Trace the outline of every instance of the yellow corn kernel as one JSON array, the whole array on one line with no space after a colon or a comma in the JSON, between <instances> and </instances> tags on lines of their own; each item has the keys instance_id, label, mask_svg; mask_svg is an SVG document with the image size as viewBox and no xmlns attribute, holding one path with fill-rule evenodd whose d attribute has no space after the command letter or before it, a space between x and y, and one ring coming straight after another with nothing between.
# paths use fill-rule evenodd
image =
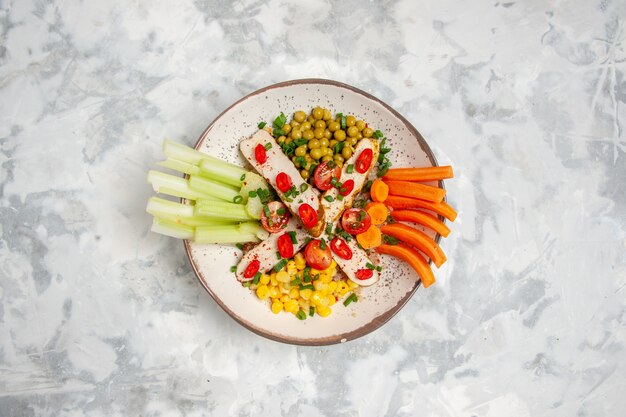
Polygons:
<instances>
[{"instance_id":1,"label":"yellow corn kernel","mask_svg":"<svg viewBox=\"0 0 626 417\"><path fill-rule=\"evenodd\" d=\"M341 293L339 294L345 293L349 287L348 286L345 281L339 281L337 285L337 292Z\"/></svg>"},{"instance_id":2,"label":"yellow corn kernel","mask_svg":"<svg viewBox=\"0 0 626 417\"><path fill-rule=\"evenodd\" d=\"M317 310L317 312L320 316L325 317L329 316L332 312L332 309L329 307L318 307Z\"/></svg>"},{"instance_id":3,"label":"yellow corn kernel","mask_svg":"<svg viewBox=\"0 0 626 417\"><path fill-rule=\"evenodd\" d=\"M299 291L299 294L301 298L305 300L309 300L313 292L312 290L307 288L308 289L303 289Z\"/></svg>"},{"instance_id":4,"label":"yellow corn kernel","mask_svg":"<svg viewBox=\"0 0 626 417\"><path fill-rule=\"evenodd\" d=\"M320 276L320 280L325 283L330 283L332 280L332 272L328 272Z\"/></svg>"},{"instance_id":5,"label":"yellow corn kernel","mask_svg":"<svg viewBox=\"0 0 626 417\"><path fill-rule=\"evenodd\" d=\"M272 303L271 308L272 312L275 314L277 314L282 311L283 307L283 303L281 301L277 300L276 300Z\"/></svg>"},{"instance_id":6,"label":"yellow corn kernel","mask_svg":"<svg viewBox=\"0 0 626 417\"><path fill-rule=\"evenodd\" d=\"M284 303L284 307L285 311L295 314L298 310L299 309L299 305L297 301L295 300L290 300Z\"/></svg>"},{"instance_id":7,"label":"yellow corn kernel","mask_svg":"<svg viewBox=\"0 0 626 417\"><path fill-rule=\"evenodd\" d=\"M319 304L323 296L319 291L313 291L310 298L310 301L316 304Z\"/></svg>"},{"instance_id":8,"label":"yellow corn kernel","mask_svg":"<svg viewBox=\"0 0 626 417\"><path fill-rule=\"evenodd\" d=\"M280 301L284 303L285 303L291 300L289 296L288 295L284 295L280 297Z\"/></svg>"},{"instance_id":9,"label":"yellow corn kernel","mask_svg":"<svg viewBox=\"0 0 626 417\"><path fill-rule=\"evenodd\" d=\"M277 289L279 288L274 286L269 288L269 296L274 299L275 298L279 298L281 294L279 289Z\"/></svg>"},{"instance_id":10,"label":"yellow corn kernel","mask_svg":"<svg viewBox=\"0 0 626 417\"><path fill-rule=\"evenodd\" d=\"M261 286L260 284L256 290L256 295L261 299L266 299L269 294L269 289L267 285L262 284Z\"/></svg>"},{"instance_id":11,"label":"yellow corn kernel","mask_svg":"<svg viewBox=\"0 0 626 417\"><path fill-rule=\"evenodd\" d=\"M347 283L349 287L349 288L353 289L359 287L359 285L353 281L352 280L348 280Z\"/></svg>"},{"instance_id":12,"label":"yellow corn kernel","mask_svg":"<svg viewBox=\"0 0 626 417\"><path fill-rule=\"evenodd\" d=\"M287 267L290 268L295 268L296 266L296 264L294 260L289 260L287 264Z\"/></svg>"},{"instance_id":13,"label":"yellow corn kernel","mask_svg":"<svg viewBox=\"0 0 626 417\"><path fill-rule=\"evenodd\" d=\"M283 283L288 282L290 281L290 277L288 273L284 269L276 273L276 278L278 282L282 282Z\"/></svg>"},{"instance_id":14,"label":"yellow corn kernel","mask_svg":"<svg viewBox=\"0 0 626 417\"><path fill-rule=\"evenodd\" d=\"M323 291L322 290L324 286L324 282L320 281L322 280L318 280L313 283L315 290L319 291Z\"/></svg>"},{"instance_id":15,"label":"yellow corn kernel","mask_svg":"<svg viewBox=\"0 0 626 417\"><path fill-rule=\"evenodd\" d=\"M288 266L286 269L291 278L292 277L296 274L297 274L298 270L295 265L293 266Z\"/></svg>"},{"instance_id":16,"label":"yellow corn kernel","mask_svg":"<svg viewBox=\"0 0 626 417\"><path fill-rule=\"evenodd\" d=\"M292 287L289 293L289 296L293 299L298 299L300 294L299 289L294 287L293 289Z\"/></svg>"},{"instance_id":17,"label":"yellow corn kernel","mask_svg":"<svg viewBox=\"0 0 626 417\"><path fill-rule=\"evenodd\" d=\"M316 304L319 306L329 306L329 297L326 295L321 295L319 302Z\"/></svg>"},{"instance_id":18,"label":"yellow corn kernel","mask_svg":"<svg viewBox=\"0 0 626 417\"><path fill-rule=\"evenodd\" d=\"M310 305L308 301L303 299L299 299L298 302L299 306L306 312L308 312L309 308L309 304Z\"/></svg>"},{"instance_id":19,"label":"yellow corn kernel","mask_svg":"<svg viewBox=\"0 0 626 417\"><path fill-rule=\"evenodd\" d=\"M328 300L328 306L331 306L335 304L336 302L335 296L333 295L327 295L326 297Z\"/></svg>"},{"instance_id":20,"label":"yellow corn kernel","mask_svg":"<svg viewBox=\"0 0 626 417\"><path fill-rule=\"evenodd\" d=\"M272 273L270 277L270 285L275 286L279 285L278 284L278 280L276 278L276 274L274 273Z\"/></svg>"},{"instance_id":21,"label":"yellow corn kernel","mask_svg":"<svg viewBox=\"0 0 626 417\"><path fill-rule=\"evenodd\" d=\"M314 268L311 268L309 273L312 278L314 276L321 273L321 271Z\"/></svg>"},{"instance_id":22,"label":"yellow corn kernel","mask_svg":"<svg viewBox=\"0 0 626 417\"><path fill-rule=\"evenodd\" d=\"M337 288L337 282L333 281L331 281L328 285L328 291L329 293L333 293Z\"/></svg>"},{"instance_id":23,"label":"yellow corn kernel","mask_svg":"<svg viewBox=\"0 0 626 417\"><path fill-rule=\"evenodd\" d=\"M336 260L332 260L331 264L329 268L331 269L335 269L337 267L337 263L334 261Z\"/></svg>"},{"instance_id":24,"label":"yellow corn kernel","mask_svg":"<svg viewBox=\"0 0 626 417\"><path fill-rule=\"evenodd\" d=\"M270 282L270 276L263 274L260 279L260 283L266 285Z\"/></svg>"},{"instance_id":25,"label":"yellow corn kernel","mask_svg":"<svg viewBox=\"0 0 626 417\"><path fill-rule=\"evenodd\" d=\"M288 291L292 289L292 285L289 283L281 283L280 287L283 289L287 290Z\"/></svg>"},{"instance_id":26,"label":"yellow corn kernel","mask_svg":"<svg viewBox=\"0 0 626 417\"><path fill-rule=\"evenodd\" d=\"M294 257L293 259L295 263L306 263L305 259L302 253L300 252L298 252Z\"/></svg>"}]
</instances>

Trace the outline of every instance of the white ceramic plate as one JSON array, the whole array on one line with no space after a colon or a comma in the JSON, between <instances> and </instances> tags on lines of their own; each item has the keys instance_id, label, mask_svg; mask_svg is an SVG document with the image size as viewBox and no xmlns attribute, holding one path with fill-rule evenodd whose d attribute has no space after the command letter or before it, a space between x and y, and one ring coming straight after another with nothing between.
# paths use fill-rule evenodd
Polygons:
<instances>
[{"instance_id":1,"label":"white ceramic plate","mask_svg":"<svg viewBox=\"0 0 626 417\"><path fill-rule=\"evenodd\" d=\"M325 318L317 316L301 321L289 313L272 314L268 302L260 301L249 289L242 287L229 270L231 266L236 265L242 254L236 247L219 245L200 245L185 241L185 247L194 270L203 286L219 305L238 322L255 333L280 342L304 345L325 345L348 341L369 333L380 327L402 308L419 286L419 277L407 264L387 256L382 256L380 262L383 269L380 281L375 285L361 289L359 301L344 307L341 301L334 305L332 314ZM421 167L437 165L431 150L416 129L402 116L383 102L367 93L345 84L323 79L306 79L279 83L254 92L235 103L215 119L201 135L196 145L197 149L241 165L247 165L238 149L239 142L255 133L259 121L271 123L282 110L289 118L298 109L308 113L315 106L328 107L334 115L338 112L354 115L385 134L392 150L389 156L394 167ZM424 232L439 241L440 236L422 227Z\"/></svg>"}]
</instances>

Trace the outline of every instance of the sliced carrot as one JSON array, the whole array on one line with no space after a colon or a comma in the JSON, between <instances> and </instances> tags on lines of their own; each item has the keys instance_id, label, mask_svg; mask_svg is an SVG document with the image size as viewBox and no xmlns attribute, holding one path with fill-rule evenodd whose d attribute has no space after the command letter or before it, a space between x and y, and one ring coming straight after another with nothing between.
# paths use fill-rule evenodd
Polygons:
<instances>
[{"instance_id":1,"label":"sliced carrot","mask_svg":"<svg viewBox=\"0 0 626 417\"><path fill-rule=\"evenodd\" d=\"M384 223L387 219L389 212L387 208L383 203L377 202L373 202L366 205L365 209L370 216L373 224L378 225Z\"/></svg>"},{"instance_id":2,"label":"sliced carrot","mask_svg":"<svg viewBox=\"0 0 626 417\"><path fill-rule=\"evenodd\" d=\"M390 180L415 181L421 182L447 179L455 177L451 166L439 166L437 167L409 168L399 168L389 169L383 178L385 181Z\"/></svg>"},{"instance_id":3,"label":"sliced carrot","mask_svg":"<svg viewBox=\"0 0 626 417\"><path fill-rule=\"evenodd\" d=\"M401 244L393 245L383 244L377 247L376 252L383 254L387 254L398 258L408 263L416 272L419 276L424 287L427 288L435 282L435 277L428 263L421 254L414 249L406 245Z\"/></svg>"},{"instance_id":4,"label":"sliced carrot","mask_svg":"<svg viewBox=\"0 0 626 417\"><path fill-rule=\"evenodd\" d=\"M370 190L370 194L373 201L378 202L384 202L387 197L389 193L389 187L382 180L378 179L373 182Z\"/></svg>"},{"instance_id":5,"label":"sliced carrot","mask_svg":"<svg viewBox=\"0 0 626 417\"><path fill-rule=\"evenodd\" d=\"M385 234L396 238L415 247L425 253L433 262L438 268L447 260L445 254L436 242L424 233L414 228L404 224L398 223L384 225L380 230Z\"/></svg>"},{"instance_id":6,"label":"sliced carrot","mask_svg":"<svg viewBox=\"0 0 626 417\"><path fill-rule=\"evenodd\" d=\"M382 235L380 229L376 226L372 224L366 231L356 236L357 242L365 249L370 249L379 246L382 242Z\"/></svg>"},{"instance_id":7,"label":"sliced carrot","mask_svg":"<svg viewBox=\"0 0 626 417\"><path fill-rule=\"evenodd\" d=\"M427 227L438 233L443 237L447 237L451 230L441 221L436 217L428 213L416 210L394 210L391 214L392 218L397 221L405 221L417 223Z\"/></svg>"},{"instance_id":8,"label":"sliced carrot","mask_svg":"<svg viewBox=\"0 0 626 417\"><path fill-rule=\"evenodd\" d=\"M413 182L405 181L386 181L386 183L389 188L389 193L390 195L414 198L418 198L436 203L440 203L444 198L446 193L445 189Z\"/></svg>"},{"instance_id":9,"label":"sliced carrot","mask_svg":"<svg viewBox=\"0 0 626 417\"><path fill-rule=\"evenodd\" d=\"M396 209L405 209L418 208L430 210L442 216L451 221L455 220L457 215L456 211L451 206L444 202L438 203L434 203L424 200L390 195L385 202L386 206Z\"/></svg>"}]
</instances>

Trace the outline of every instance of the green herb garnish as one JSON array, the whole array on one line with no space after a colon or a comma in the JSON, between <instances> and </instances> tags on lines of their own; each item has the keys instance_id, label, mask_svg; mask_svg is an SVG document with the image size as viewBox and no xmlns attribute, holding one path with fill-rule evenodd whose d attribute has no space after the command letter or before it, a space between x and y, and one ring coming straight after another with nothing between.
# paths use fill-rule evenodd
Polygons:
<instances>
[{"instance_id":1,"label":"green herb garnish","mask_svg":"<svg viewBox=\"0 0 626 417\"><path fill-rule=\"evenodd\" d=\"M329 196L324 196L324 199L329 202L333 202L334 200L334 198L332 196L328 195Z\"/></svg>"},{"instance_id":2,"label":"green herb garnish","mask_svg":"<svg viewBox=\"0 0 626 417\"><path fill-rule=\"evenodd\" d=\"M267 124L267 123L263 121L259 123L258 126L259 129L263 129Z\"/></svg>"},{"instance_id":3,"label":"green herb garnish","mask_svg":"<svg viewBox=\"0 0 626 417\"><path fill-rule=\"evenodd\" d=\"M285 259L283 259L275 265L273 269L274 272L278 272L283 269L286 265L288 261Z\"/></svg>"},{"instance_id":4,"label":"green herb garnish","mask_svg":"<svg viewBox=\"0 0 626 417\"><path fill-rule=\"evenodd\" d=\"M257 285L258 284L260 279L262 275L260 272L257 272L254 276L252 283L255 285Z\"/></svg>"},{"instance_id":5,"label":"green herb garnish","mask_svg":"<svg viewBox=\"0 0 626 417\"><path fill-rule=\"evenodd\" d=\"M293 244L297 244L297 240L296 233L295 231L290 231L286 233L290 236L291 241Z\"/></svg>"},{"instance_id":6,"label":"green herb garnish","mask_svg":"<svg viewBox=\"0 0 626 417\"><path fill-rule=\"evenodd\" d=\"M353 164L349 164L347 167L346 172L349 174L353 173L354 169L354 165Z\"/></svg>"},{"instance_id":7,"label":"green herb garnish","mask_svg":"<svg viewBox=\"0 0 626 417\"><path fill-rule=\"evenodd\" d=\"M353 302L357 302L358 300L358 298L355 293L351 293L351 294L343 303L344 306L348 306L349 304Z\"/></svg>"}]
</instances>

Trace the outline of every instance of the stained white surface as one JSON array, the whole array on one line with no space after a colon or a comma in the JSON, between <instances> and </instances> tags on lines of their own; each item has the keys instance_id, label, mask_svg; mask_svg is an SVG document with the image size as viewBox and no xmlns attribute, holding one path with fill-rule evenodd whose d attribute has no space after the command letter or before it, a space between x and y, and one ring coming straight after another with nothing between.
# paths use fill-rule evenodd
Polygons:
<instances>
[{"instance_id":1,"label":"stained white surface","mask_svg":"<svg viewBox=\"0 0 626 417\"><path fill-rule=\"evenodd\" d=\"M506 2L412 1L384 2L269 2L171 1L45 2L25 0L0 2L0 416L252 415L257 416L623 416L626 410L625 390L626 170L624 48L626 5L621 1ZM437 272L438 284L418 294L390 323L367 337L343 345L321 348L292 347L262 339L233 322L206 294L192 274L180 243L148 233L150 220L143 210L151 191L144 176L160 157L161 140L167 136L192 144L207 124L237 98L273 82L306 77L333 78L366 90L395 107L416 126L432 146L440 163L453 163L458 177L447 184L451 201L460 214L443 246L450 261Z\"/></svg>"}]
</instances>

